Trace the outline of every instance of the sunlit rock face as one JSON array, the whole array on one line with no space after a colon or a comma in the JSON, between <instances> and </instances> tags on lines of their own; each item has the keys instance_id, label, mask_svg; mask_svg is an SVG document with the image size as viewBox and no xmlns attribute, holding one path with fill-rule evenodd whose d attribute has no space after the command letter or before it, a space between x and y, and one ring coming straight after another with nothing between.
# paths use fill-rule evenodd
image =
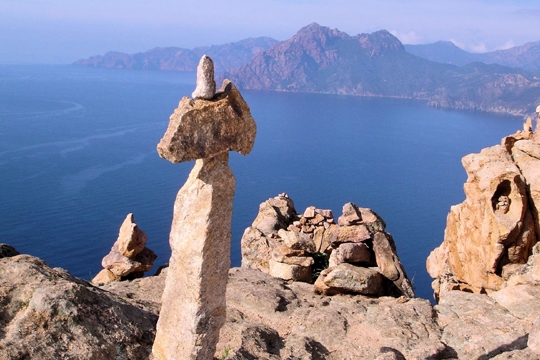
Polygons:
<instances>
[{"instance_id":1,"label":"sunlit rock face","mask_svg":"<svg viewBox=\"0 0 540 360\"><path fill-rule=\"evenodd\" d=\"M360 294L374 296L396 296L415 297L413 288L399 259L392 236L385 231L385 222L371 209L359 207L350 202L343 205L342 214L337 220L337 225L332 211L309 206L302 215L297 213L292 200L287 194L283 193L260 204L258 214L250 227L246 229L241 241L242 259L242 267L257 269L279 278L286 280L314 283L314 291L319 294L328 295L345 294Z\"/></svg>"},{"instance_id":2,"label":"sunlit rock face","mask_svg":"<svg viewBox=\"0 0 540 360\"><path fill-rule=\"evenodd\" d=\"M256 133L256 126L248 106L235 86L227 79L216 94L212 60L205 55L201 58L197 73L197 85L192 99L184 97L170 118L169 127L156 148L160 156L174 163L196 160L195 166L177 196L174 206L170 238L171 253L170 264L163 294L161 312L156 328L156 335L152 351L154 360L187 359L213 359L221 328L226 320L226 291L230 261L232 207L235 189L235 179L228 163L230 150L246 155L252 150Z\"/></svg>"},{"instance_id":3,"label":"sunlit rock face","mask_svg":"<svg viewBox=\"0 0 540 360\"><path fill-rule=\"evenodd\" d=\"M452 207L447 218L444 242L431 253L427 260L428 273L436 280L432 283L436 297L442 292L455 289L471 291L477 293L499 290L505 286L505 282L519 267L527 262L538 239L539 232L538 211L540 204L540 147L531 131L528 129L503 139L502 144L482 150L479 154L471 154L464 157L462 163L468 175L468 179L464 186L466 198L463 203Z\"/></svg>"}]
</instances>

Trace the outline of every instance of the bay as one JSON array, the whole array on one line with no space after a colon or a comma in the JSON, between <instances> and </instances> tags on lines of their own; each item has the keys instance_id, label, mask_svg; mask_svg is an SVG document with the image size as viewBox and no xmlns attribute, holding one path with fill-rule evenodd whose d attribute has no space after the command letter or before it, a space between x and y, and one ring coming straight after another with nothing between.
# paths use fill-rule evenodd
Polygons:
<instances>
[{"instance_id":1,"label":"bay","mask_svg":"<svg viewBox=\"0 0 540 360\"><path fill-rule=\"evenodd\" d=\"M194 88L195 74L184 73L99 69L68 66L26 66L0 65L0 242L12 244L21 252L41 257L51 265L65 268L76 276L89 279L100 270L102 257L107 254L127 213L133 212L137 223L148 235L148 246L158 254L155 267L167 262L170 254L168 240L174 199L194 163L174 165L158 157L155 147L167 127L169 117L182 96L189 96ZM463 185L467 177L461 165L461 157L499 143L501 138L521 128L521 119L502 115L434 109L416 101L317 94L242 91L257 123L258 132L254 150L247 156L232 153L231 166L237 180L233 219L232 265L240 266L240 241L243 231L255 219L259 203L282 192L288 193L301 213L309 205L330 209L338 216L344 203L351 201L360 206L372 208L386 221L388 231L394 235L399 255L420 297L431 298L430 279L425 269L425 261L430 251L441 243L449 207L464 200Z\"/></svg>"}]
</instances>

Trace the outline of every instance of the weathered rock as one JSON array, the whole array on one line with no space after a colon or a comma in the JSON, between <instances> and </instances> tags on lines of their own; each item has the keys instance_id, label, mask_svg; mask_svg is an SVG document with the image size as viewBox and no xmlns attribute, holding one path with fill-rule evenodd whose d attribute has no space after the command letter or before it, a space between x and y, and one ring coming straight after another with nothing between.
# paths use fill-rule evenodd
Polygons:
<instances>
[{"instance_id":1,"label":"weathered rock","mask_svg":"<svg viewBox=\"0 0 540 360\"><path fill-rule=\"evenodd\" d=\"M476 294L460 291L449 291L440 294L440 302L435 308L438 314L438 321L443 331L441 339L445 344L455 352L454 357L461 359L488 359L502 353L514 350L524 349L527 345L527 327L523 322L509 314L507 310L486 295Z\"/></svg>"},{"instance_id":2,"label":"weathered rock","mask_svg":"<svg viewBox=\"0 0 540 360\"><path fill-rule=\"evenodd\" d=\"M529 203L532 215L535 222L535 228L537 236L538 237L540 233L540 219L539 215L540 205L540 142L529 140L523 140L521 141L517 141L512 149L512 155L516 164L525 178L525 181L527 185L528 194L530 199Z\"/></svg>"},{"instance_id":3,"label":"weathered rock","mask_svg":"<svg viewBox=\"0 0 540 360\"><path fill-rule=\"evenodd\" d=\"M309 219L314 218L315 216L315 207L313 206L309 206L305 211L303 215L304 218Z\"/></svg>"},{"instance_id":4,"label":"weathered rock","mask_svg":"<svg viewBox=\"0 0 540 360\"><path fill-rule=\"evenodd\" d=\"M515 301L495 300L489 296L456 291L442 293L440 304L433 308L427 300L384 297L376 298L359 295L322 296L314 294L310 285L299 282L288 282L258 271L244 268L234 268L229 271L227 291L227 319L222 328L214 357L220 358L226 353L229 359L450 359L539 359L538 350L538 323L531 325L529 316L517 318L521 311L511 310L518 305L517 296L525 294L523 309L532 304L534 293L518 289ZM165 268L160 275L102 286L104 291L70 275L61 269L52 269L41 260L25 255L0 259L0 359L149 359L154 327L162 300L161 296L169 269ZM536 307L532 307L530 313L537 313Z\"/></svg>"},{"instance_id":5,"label":"weathered rock","mask_svg":"<svg viewBox=\"0 0 540 360\"><path fill-rule=\"evenodd\" d=\"M293 201L285 194L281 194L276 197L268 200L260 204L258 214L251 227L258 229L266 236L272 235L277 233L279 229L286 229L297 217L297 216Z\"/></svg>"},{"instance_id":6,"label":"weathered rock","mask_svg":"<svg viewBox=\"0 0 540 360\"><path fill-rule=\"evenodd\" d=\"M278 239L271 237L266 237L259 229L252 227L248 227L244 232L241 241L242 263L242 267L255 269L268 272L269 267L268 262L272 257L273 251L281 247L280 241Z\"/></svg>"},{"instance_id":7,"label":"weathered rock","mask_svg":"<svg viewBox=\"0 0 540 360\"><path fill-rule=\"evenodd\" d=\"M499 305L503 307L511 314L518 319L522 320L528 331L540 313L540 302L537 300L540 299L540 286L529 284L525 285L510 285L498 291L489 294L490 298L494 299Z\"/></svg>"},{"instance_id":8,"label":"weathered rock","mask_svg":"<svg viewBox=\"0 0 540 360\"><path fill-rule=\"evenodd\" d=\"M13 247L7 244L0 244L0 258L16 256L17 255L19 255L19 252Z\"/></svg>"},{"instance_id":9,"label":"weathered rock","mask_svg":"<svg viewBox=\"0 0 540 360\"><path fill-rule=\"evenodd\" d=\"M306 234L302 232L299 233L291 231L286 231L281 228L278 232L278 236L282 239L285 245L291 249L296 250L302 250L308 253L315 253L316 249L314 241Z\"/></svg>"},{"instance_id":10,"label":"weathered rock","mask_svg":"<svg viewBox=\"0 0 540 360\"><path fill-rule=\"evenodd\" d=\"M99 289L82 280L73 277L64 270L57 268L51 268L42 260L26 255L0 259L0 327L0 359L149 359L157 315L135 307L114 294Z\"/></svg>"},{"instance_id":11,"label":"weathered rock","mask_svg":"<svg viewBox=\"0 0 540 360\"><path fill-rule=\"evenodd\" d=\"M109 284L113 282L121 281L121 276L117 275L109 270L107 269L102 269L92 280L93 285L94 284L101 285Z\"/></svg>"},{"instance_id":12,"label":"weathered rock","mask_svg":"<svg viewBox=\"0 0 540 360\"><path fill-rule=\"evenodd\" d=\"M379 272L368 268L359 267L344 263L333 268L329 268L330 271L321 274L321 283L318 278L314 289L316 293L320 293L326 295L330 295L346 293L353 293L367 295L379 295L381 291L382 277Z\"/></svg>"},{"instance_id":13,"label":"weathered rock","mask_svg":"<svg viewBox=\"0 0 540 360\"><path fill-rule=\"evenodd\" d=\"M305 258L301 260L302 264L290 264L276 261L272 259L268 261L269 267L268 273L272 276L286 280L299 281L310 282L312 272L310 267L314 259L309 258Z\"/></svg>"},{"instance_id":14,"label":"weathered rock","mask_svg":"<svg viewBox=\"0 0 540 360\"><path fill-rule=\"evenodd\" d=\"M145 247L147 237L145 233L135 224L133 214L129 213L120 228L119 235L110 252L102 260L102 265L104 269L91 282L95 284L106 284L111 282L142 277L145 272L151 269L157 256L153 251Z\"/></svg>"},{"instance_id":15,"label":"weathered rock","mask_svg":"<svg viewBox=\"0 0 540 360\"><path fill-rule=\"evenodd\" d=\"M134 221L134 217L132 213L129 213L120 228L119 235L117 241L117 247L120 254L124 256L129 258L133 258L143 250L145 246L147 241L147 237L146 233L138 228Z\"/></svg>"},{"instance_id":16,"label":"weathered rock","mask_svg":"<svg viewBox=\"0 0 540 360\"><path fill-rule=\"evenodd\" d=\"M375 254L377 266L379 267L381 273L387 278L393 282L396 287L400 290L402 294L408 297L414 297L415 295L412 285L406 274L405 269L398 257L394 241L390 234L380 231L375 233L373 241L373 249Z\"/></svg>"},{"instance_id":17,"label":"weathered rock","mask_svg":"<svg viewBox=\"0 0 540 360\"><path fill-rule=\"evenodd\" d=\"M102 262L102 266L116 275L121 277L125 277L134 273L141 273L140 276L145 272L151 269L156 258L157 257L154 252L146 247L132 259L126 257L121 254L116 246L113 246L110 253L103 258Z\"/></svg>"},{"instance_id":18,"label":"weathered rock","mask_svg":"<svg viewBox=\"0 0 540 360\"><path fill-rule=\"evenodd\" d=\"M353 243L363 242L371 239L371 235L368 229L365 225L352 225L350 226L340 226L338 232L336 240L332 244L332 246L337 247L340 243L355 242Z\"/></svg>"},{"instance_id":19,"label":"weathered rock","mask_svg":"<svg viewBox=\"0 0 540 360\"><path fill-rule=\"evenodd\" d=\"M375 298L362 296L340 295L332 297L315 295L310 285L300 282L289 283L258 271L244 268L235 268L230 271L227 293L227 321L222 329L216 353L217 358L229 348L229 359L326 359L331 360L354 359L374 359L389 352L400 354L401 359L443 359L446 347L440 340L441 331L436 323L435 314L428 301L419 299L404 301L389 297Z\"/></svg>"},{"instance_id":20,"label":"weathered rock","mask_svg":"<svg viewBox=\"0 0 540 360\"><path fill-rule=\"evenodd\" d=\"M338 224L344 226L351 225L359 223L363 219L361 219L359 210L357 206L351 202L344 204L342 211L342 215L338 218Z\"/></svg>"},{"instance_id":21,"label":"weathered rock","mask_svg":"<svg viewBox=\"0 0 540 360\"><path fill-rule=\"evenodd\" d=\"M529 334L528 339L527 345L534 353L540 355L540 316L538 316L534 322L532 326L532 328Z\"/></svg>"},{"instance_id":22,"label":"weathered rock","mask_svg":"<svg viewBox=\"0 0 540 360\"><path fill-rule=\"evenodd\" d=\"M168 128L157 147L158 152L161 157L175 163L213 157L229 151L236 151L245 155L251 151L254 143L256 132L256 125L248 106L235 86L230 81L224 80L222 87L211 101L197 99L195 100L185 97L180 102L179 106L171 116Z\"/></svg>"},{"instance_id":23,"label":"weathered rock","mask_svg":"<svg viewBox=\"0 0 540 360\"><path fill-rule=\"evenodd\" d=\"M373 260L371 251L366 244L362 243L343 243L331 253L336 255L338 263L365 263L371 265L376 265Z\"/></svg>"},{"instance_id":24,"label":"weathered rock","mask_svg":"<svg viewBox=\"0 0 540 360\"><path fill-rule=\"evenodd\" d=\"M156 359L173 359L177 357L199 359L211 359L214 354L220 328L225 321L225 293L228 270L230 266L230 249L232 206L235 186L235 180L231 170L227 165L228 153L225 156L197 161L186 182L178 194L175 203L170 239L172 253L163 298L163 305L158 322L155 341L153 347L153 354Z\"/></svg>"},{"instance_id":25,"label":"weathered rock","mask_svg":"<svg viewBox=\"0 0 540 360\"><path fill-rule=\"evenodd\" d=\"M213 98L215 94L216 88L216 84L214 80L214 64L212 59L206 55L203 55L201 58L197 67L197 71L196 88L192 94L192 99L204 99L208 100Z\"/></svg>"},{"instance_id":26,"label":"weathered rock","mask_svg":"<svg viewBox=\"0 0 540 360\"><path fill-rule=\"evenodd\" d=\"M480 154L472 154L463 158L462 162L468 174L467 182L464 187L466 198L462 204L452 207L447 222L443 244L432 252L427 261L428 272L440 284L434 284L435 289L449 288L441 283L451 278L460 283L468 284L470 290L480 292L484 290L499 290L505 282L501 275L504 266L510 264L522 264L526 262L537 239L527 196L526 184L520 170L504 146L495 146L482 150Z\"/></svg>"}]
</instances>

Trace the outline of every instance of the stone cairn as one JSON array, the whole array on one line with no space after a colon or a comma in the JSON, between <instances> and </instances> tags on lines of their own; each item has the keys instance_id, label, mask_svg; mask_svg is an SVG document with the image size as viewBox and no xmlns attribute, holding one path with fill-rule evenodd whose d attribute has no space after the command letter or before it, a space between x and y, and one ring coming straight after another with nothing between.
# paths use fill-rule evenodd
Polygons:
<instances>
[{"instance_id":1,"label":"stone cairn","mask_svg":"<svg viewBox=\"0 0 540 360\"><path fill-rule=\"evenodd\" d=\"M110 253L103 258L102 263L103 269L93 278L92 283L103 285L116 281L129 280L142 277L145 272L151 269L157 256L154 252L145 246L147 241L147 235L136 224L132 213L129 213L120 228L119 235L112 247Z\"/></svg>"},{"instance_id":2,"label":"stone cairn","mask_svg":"<svg viewBox=\"0 0 540 360\"><path fill-rule=\"evenodd\" d=\"M314 291L320 294L331 295L346 293L380 296L384 295L414 297L414 291L396 252L395 244L391 235L384 231L386 224L372 209L361 208L350 202L343 205L343 212L336 223L332 211L308 207L303 214L297 214L292 200L284 193L266 201L260 205L258 214L251 227L245 230L241 243L243 267L254 268L286 280L308 282L314 282Z\"/></svg>"},{"instance_id":3,"label":"stone cairn","mask_svg":"<svg viewBox=\"0 0 540 360\"><path fill-rule=\"evenodd\" d=\"M178 107L171 116L168 128L157 147L160 156L174 163L197 160L186 182L179 192L175 201L170 236L171 254L156 335L152 351L154 359L213 359L220 329L225 322L226 310L225 296L230 260L231 222L235 180L231 170L228 166L228 152L232 150L245 155L252 150L256 133L256 125L248 106L235 86L228 80L224 80L221 89L215 92L213 61L205 55L201 59L197 69L197 84L191 98L183 97Z\"/></svg>"}]
</instances>

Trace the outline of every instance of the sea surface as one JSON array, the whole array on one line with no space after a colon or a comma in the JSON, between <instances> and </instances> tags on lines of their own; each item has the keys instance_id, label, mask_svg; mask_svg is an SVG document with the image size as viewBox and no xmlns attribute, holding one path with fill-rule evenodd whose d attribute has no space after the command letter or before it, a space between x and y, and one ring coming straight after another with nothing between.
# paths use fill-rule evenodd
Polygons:
<instances>
[{"instance_id":1,"label":"sea surface","mask_svg":"<svg viewBox=\"0 0 540 360\"><path fill-rule=\"evenodd\" d=\"M133 212L137 223L148 235L147 246L158 254L155 267L168 262L170 252L168 241L174 199L194 163L174 165L160 158L155 149L167 126L169 118L182 96L189 96L194 89L195 73L181 73L101 69L67 66L26 66L0 65L0 243L9 243L21 252L39 256L52 266L66 268L75 276L90 279L101 270L101 260L109 251L127 214ZM450 111L427 107L416 101L317 94L241 91L259 127L254 149L247 157L233 153L230 162L237 181L233 216L232 265L240 266L240 238L255 217L260 203L285 191L293 199L299 213L310 205L331 210L339 217L343 203L351 201L359 206L372 208L387 222L387 229L395 238L399 255L419 296L432 299L431 280L425 269L425 261L430 252L442 242L447 214L451 205L464 201L463 186L467 176L461 165L461 157L499 143L502 137L521 128L522 119L476 112Z\"/></svg>"}]
</instances>

